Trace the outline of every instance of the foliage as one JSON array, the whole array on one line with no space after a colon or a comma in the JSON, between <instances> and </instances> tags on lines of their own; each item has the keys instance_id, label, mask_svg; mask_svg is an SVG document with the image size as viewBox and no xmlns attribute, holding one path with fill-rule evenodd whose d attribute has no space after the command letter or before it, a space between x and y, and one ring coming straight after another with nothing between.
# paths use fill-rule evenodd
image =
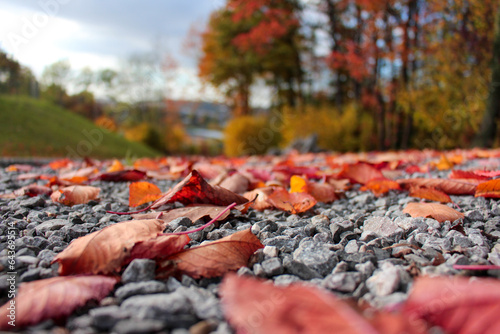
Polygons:
<instances>
[{"instance_id":1,"label":"foliage","mask_svg":"<svg viewBox=\"0 0 500 334\"><path fill-rule=\"evenodd\" d=\"M258 116L240 116L233 119L227 124L224 135L224 153L229 156L234 156L260 154L266 153L269 148L278 146L280 135L271 129L269 121L266 117Z\"/></svg>"}]
</instances>

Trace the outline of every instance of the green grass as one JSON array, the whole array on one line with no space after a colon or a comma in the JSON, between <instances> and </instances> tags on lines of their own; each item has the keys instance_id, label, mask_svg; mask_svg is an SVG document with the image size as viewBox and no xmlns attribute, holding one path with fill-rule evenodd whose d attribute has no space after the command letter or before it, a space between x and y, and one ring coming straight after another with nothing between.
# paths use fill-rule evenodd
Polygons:
<instances>
[{"instance_id":1,"label":"green grass","mask_svg":"<svg viewBox=\"0 0 500 334\"><path fill-rule=\"evenodd\" d=\"M96 126L87 119L57 106L49 102L30 98L25 96L12 96L0 95L0 156L58 157L81 158L87 156L99 158L124 157L138 157L159 155L160 153L140 143L129 141L118 135Z\"/></svg>"}]
</instances>

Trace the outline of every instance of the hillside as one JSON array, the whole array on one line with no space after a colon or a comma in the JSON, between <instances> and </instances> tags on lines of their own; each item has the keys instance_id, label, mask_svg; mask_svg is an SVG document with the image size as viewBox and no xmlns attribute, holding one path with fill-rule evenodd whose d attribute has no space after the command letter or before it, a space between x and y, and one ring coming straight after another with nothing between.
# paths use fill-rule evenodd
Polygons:
<instances>
[{"instance_id":1,"label":"hillside","mask_svg":"<svg viewBox=\"0 0 500 334\"><path fill-rule=\"evenodd\" d=\"M142 144L129 141L118 135L97 127L90 121L80 116L59 107L49 102L34 99L23 96L12 96L0 95L0 156L15 156L62 157L79 158L87 156L102 158L154 156L160 154L154 150Z\"/></svg>"}]
</instances>

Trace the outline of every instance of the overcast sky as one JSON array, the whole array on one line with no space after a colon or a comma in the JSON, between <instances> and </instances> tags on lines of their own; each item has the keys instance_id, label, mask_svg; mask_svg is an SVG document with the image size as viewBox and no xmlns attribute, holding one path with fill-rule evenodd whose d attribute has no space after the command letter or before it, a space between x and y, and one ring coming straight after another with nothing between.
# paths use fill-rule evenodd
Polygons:
<instances>
[{"instance_id":1,"label":"overcast sky","mask_svg":"<svg viewBox=\"0 0 500 334\"><path fill-rule=\"evenodd\" d=\"M180 64L176 81L177 91L172 93L178 97L188 97L214 98L214 94L209 92L199 97L198 93L200 85L196 77L196 63L182 52L182 43L191 25L195 22L201 26L207 21L211 12L223 5L224 0L167 0L163 1L115 0L0 0L0 48L13 56L22 64L29 67L39 76L45 66L62 59L69 59L73 69L80 69L86 66L95 69L110 67L118 68L119 62L131 54L151 51L154 45L159 45L174 57Z\"/></svg>"}]
</instances>

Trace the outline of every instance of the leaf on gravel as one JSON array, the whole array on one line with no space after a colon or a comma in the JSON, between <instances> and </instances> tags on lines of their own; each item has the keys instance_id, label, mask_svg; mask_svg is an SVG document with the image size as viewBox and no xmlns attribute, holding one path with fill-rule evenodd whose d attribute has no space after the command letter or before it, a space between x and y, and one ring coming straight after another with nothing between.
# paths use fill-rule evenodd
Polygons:
<instances>
[{"instance_id":1,"label":"leaf on gravel","mask_svg":"<svg viewBox=\"0 0 500 334\"><path fill-rule=\"evenodd\" d=\"M6 194L2 194L1 193L0 198L10 198L10 199L26 195L30 197L34 197L40 195L47 195L47 196L51 195L52 191L52 189L48 187L33 184L21 188L16 190L11 193Z\"/></svg>"},{"instance_id":2,"label":"leaf on gravel","mask_svg":"<svg viewBox=\"0 0 500 334\"><path fill-rule=\"evenodd\" d=\"M76 239L71 242L69 246L60 253L53 259L52 263L59 262L59 275L88 274L107 274L119 271L122 266L124 259L130 255L130 252L136 243L156 237L158 233L162 232L164 228L164 222L160 220L152 219L148 220L139 220L122 222L112 225L106 227L101 230Z\"/></svg>"},{"instance_id":3,"label":"leaf on gravel","mask_svg":"<svg viewBox=\"0 0 500 334\"><path fill-rule=\"evenodd\" d=\"M500 179L495 179L489 181L483 182L478 185L476 190L475 197L499 198L500 198Z\"/></svg>"},{"instance_id":4,"label":"leaf on gravel","mask_svg":"<svg viewBox=\"0 0 500 334\"><path fill-rule=\"evenodd\" d=\"M342 192L338 191L333 185L326 183L318 183L309 181L297 175L293 175L290 180L290 193L307 193L314 197L318 202L322 202L327 203L332 202L341 198Z\"/></svg>"},{"instance_id":5,"label":"leaf on gravel","mask_svg":"<svg viewBox=\"0 0 500 334\"><path fill-rule=\"evenodd\" d=\"M157 200L161 195L162 193L159 187L149 182L134 182L129 185L129 207L135 207L145 203Z\"/></svg>"},{"instance_id":6,"label":"leaf on gravel","mask_svg":"<svg viewBox=\"0 0 500 334\"><path fill-rule=\"evenodd\" d=\"M408 299L405 304L403 310L414 322L425 321L435 326L440 326L446 333L467 334L473 333L482 334L493 334L500 333L500 281L493 279L481 278L449 277L417 277L414 283Z\"/></svg>"},{"instance_id":7,"label":"leaf on gravel","mask_svg":"<svg viewBox=\"0 0 500 334\"><path fill-rule=\"evenodd\" d=\"M181 235L163 235L136 243L132 249L128 258L124 262L124 266L133 260L139 258L160 260L183 250L185 246L189 243L190 239L188 235L185 234Z\"/></svg>"},{"instance_id":8,"label":"leaf on gravel","mask_svg":"<svg viewBox=\"0 0 500 334\"><path fill-rule=\"evenodd\" d=\"M194 204L209 204L222 206L226 206L233 203L242 204L248 201L246 198L224 188L217 186L212 186L204 180L196 170L193 170L187 177L166 193L152 205L152 209L158 208L165 204L176 202L179 202L185 205Z\"/></svg>"},{"instance_id":9,"label":"leaf on gravel","mask_svg":"<svg viewBox=\"0 0 500 334\"><path fill-rule=\"evenodd\" d=\"M440 222L448 221L452 222L460 218L464 218L464 214L457 211L451 208L446 205L435 203L409 203L402 212L410 214L413 217L433 218Z\"/></svg>"},{"instance_id":10,"label":"leaf on gravel","mask_svg":"<svg viewBox=\"0 0 500 334\"><path fill-rule=\"evenodd\" d=\"M61 189L57 190L52 193L51 198L54 202L57 202L69 206L80 204L85 204L92 200L98 198L100 192L100 188L89 186L83 186L75 185L73 186L65 187Z\"/></svg>"},{"instance_id":11,"label":"leaf on gravel","mask_svg":"<svg viewBox=\"0 0 500 334\"><path fill-rule=\"evenodd\" d=\"M276 208L295 214L304 212L310 209L315 205L316 205L317 201L314 197L306 193L290 193L283 188L276 188L271 195L270 194L267 201L271 204Z\"/></svg>"},{"instance_id":12,"label":"leaf on gravel","mask_svg":"<svg viewBox=\"0 0 500 334\"><path fill-rule=\"evenodd\" d=\"M456 170L452 170L449 176L450 179L470 179L484 181L489 179L489 177L477 174L473 171Z\"/></svg>"},{"instance_id":13,"label":"leaf on gravel","mask_svg":"<svg viewBox=\"0 0 500 334\"><path fill-rule=\"evenodd\" d=\"M250 201L255 200L250 206L256 210L262 211L266 209L269 209L273 207L268 201L269 196L275 191L275 187L269 187L257 188L257 189L247 192L243 195L246 199Z\"/></svg>"},{"instance_id":14,"label":"leaf on gravel","mask_svg":"<svg viewBox=\"0 0 500 334\"><path fill-rule=\"evenodd\" d=\"M337 178L346 178L350 180L355 183L366 184L371 180L376 179L385 179L385 178L381 171L370 165L365 163L357 163L355 164L345 165L341 172L339 174Z\"/></svg>"},{"instance_id":15,"label":"leaf on gravel","mask_svg":"<svg viewBox=\"0 0 500 334\"><path fill-rule=\"evenodd\" d=\"M388 179L373 179L369 181L368 181L365 186L361 187L360 190L363 191L369 190L373 192L374 195L378 197L384 194L385 194L391 190L401 190L401 188L399 184L395 181Z\"/></svg>"},{"instance_id":16,"label":"leaf on gravel","mask_svg":"<svg viewBox=\"0 0 500 334\"><path fill-rule=\"evenodd\" d=\"M416 186L410 188L409 195L413 197L435 201L443 203L452 203L452 201L450 197L445 193L435 188L431 187L426 187Z\"/></svg>"},{"instance_id":17,"label":"leaf on gravel","mask_svg":"<svg viewBox=\"0 0 500 334\"><path fill-rule=\"evenodd\" d=\"M221 212L227 207L223 206L203 205L197 205L195 206L191 206L174 209L164 212L159 216L159 212L154 212L143 214L135 214L131 216L135 219L153 219L157 218L162 220L168 222L180 217L186 217L194 222L197 220L207 216L213 219ZM231 213L227 211L227 213L220 217L219 217L218 221L224 220Z\"/></svg>"},{"instance_id":18,"label":"leaf on gravel","mask_svg":"<svg viewBox=\"0 0 500 334\"><path fill-rule=\"evenodd\" d=\"M224 279L220 288L223 309L228 320L236 329L238 333L282 334L297 333L306 333L383 334L409 333L407 334L425 333L425 329L421 331L417 328L411 326L409 322L399 315L390 314L379 316L375 316L373 320L365 318L345 302L339 299L329 292L321 290L315 287L298 284L294 284L284 287L279 287L270 283L247 277L228 274Z\"/></svg>"},{"instance_id":19,"label":"leaf on gravel","mask_svg":"<svg viewBox=\"0 0 500 334\"><path fill-rule=\"evenodd\" d=\"M75 276L73 277L54 277L21 284L17 296L2 306L0 310L0 330L13 330L14 327L7 323L11 320L9 306L15 304L15 328L18 328L37 324L42 321L49 319L55 319L67 316L72 313L75 309L84 305L91 300L95 300L99 301L103 298L108 295L118 280L114 278L103 276Z\"/></svg>"},{"instance_id":20,"label":"leaf on gravel","mask_svg":"<svg viewBox=\"0 0 500 334\"><path fill-rule=\"evenodd\" d=\"M242 174L240 173L235 173L231 175L230 175L220 182L219 186L238 194L241 194L247 191L249 187L250 183L249 179Z\"/></svg>"},{"instance_id":21,"label":"leaf on gravel","mask_svg":"<svg viewBox=\"0 0 500 334\"><path fill-rule=\"evenodd\" d=\"M413 178L411 178L413 179L402 179L397 181L403 188L408 189L414 186L423 186L437 189L442 191L449 195L473 195L476 190L476 184L470 182L458 181L459 180L442 179Z\"/></svg>"},{"instance_id":22,"label":"leaf on gravel","mask_svg":"<svg viewBox=\"0 0 500 334\"><path fill-rule=\"evenodd\" d=\"M157 270L157 277L162 278L173 276L180 276L184 274L188 275L196 279L203 277L208 278L221 276L227 272L237 270L243 266L247 265L250 257L256 250L264 247L256 236L248 229L233 234L218 240L185 250L168 257L163 261L159 263L159 267Z\"/></svg>"},{"instance_id":23,"label":"leaf on gravel","mask_svg":"<svg viewBox=\"0 0 500 334\"><path fill-rule=\"evenodd\" d=\"M132 169L134 170L123 170L112 172L102 173L96 178L103 181L112 182L122 182L137 181L144 180L147 176L146 172L138 170Z\"/></svg>"}]
</instances>

